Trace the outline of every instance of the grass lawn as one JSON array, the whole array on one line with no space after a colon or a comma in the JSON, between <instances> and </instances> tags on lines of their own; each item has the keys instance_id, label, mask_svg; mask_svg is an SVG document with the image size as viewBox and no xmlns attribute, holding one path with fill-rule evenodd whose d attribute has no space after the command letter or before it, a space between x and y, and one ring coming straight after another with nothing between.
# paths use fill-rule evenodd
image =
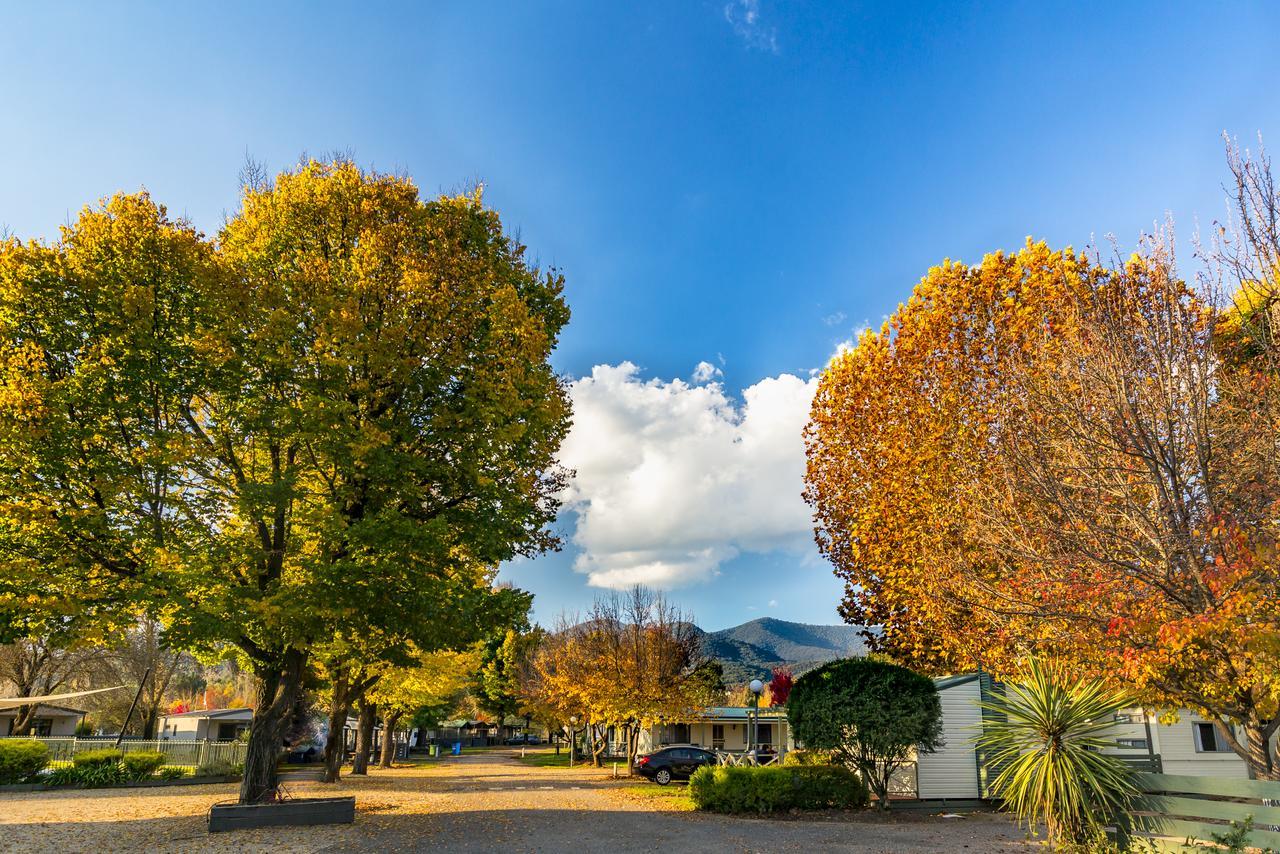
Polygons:
<instances>
[{"instance_id":1,"label":"grass lawn","mask_svg":"<svg viewBox=\"0 0 1280 854\"><path fill-rule=\"evenodd\" d=\"M663 787L645 780L636 780L611 791L621 796L634 801L649 803L657 809L676 811L693 811L695 808L688 794L688 785L676 782Z\"/></svg>"},{"instance_id":2,"label":"grass lawn","mask_svg":"<svg viewBox=\"0 0 1280 854\"><path fill-rule=\"evenodd\" d=\"M518 758L520 762L533 767L569 767L569 754L568 750L563 750L558 754L553 752L531 751L526 751L526 755ZM583 764L579 758L578 764Z\"/></svg>"}]
</instances>

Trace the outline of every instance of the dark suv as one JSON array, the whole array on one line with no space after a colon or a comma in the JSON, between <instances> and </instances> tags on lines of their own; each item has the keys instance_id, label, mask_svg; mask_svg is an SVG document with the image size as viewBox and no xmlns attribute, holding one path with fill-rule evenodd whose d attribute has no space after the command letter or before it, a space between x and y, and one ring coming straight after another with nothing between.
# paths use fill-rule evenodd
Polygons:
<instances>
[{"instance_id":1,"label":"dark suv","mask_svg":"<svg viewBox=\"0 0 1280 854\"><path fill-rule=\"evenodd\" d=\"M719 763L716 753L691 745L666 747L654 752L640 756L636 761L636 771L643 776L652 780L660 785L666 785L674 779L689 779L696 770L705 765L715 765Z\"/></svg>"}]
</instances>

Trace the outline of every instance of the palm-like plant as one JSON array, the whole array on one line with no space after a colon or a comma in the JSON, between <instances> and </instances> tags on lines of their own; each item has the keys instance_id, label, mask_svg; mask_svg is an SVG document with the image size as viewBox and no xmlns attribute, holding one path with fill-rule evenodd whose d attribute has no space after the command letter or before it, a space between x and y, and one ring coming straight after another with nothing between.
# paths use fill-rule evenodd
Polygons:
<instances>
[{"instance_id":1,"label":"palm-like plant","mask_svg":"<svg viewBox=\"0 0 1280 854\"><path fill-rule=\"evenodd\" d=\"M1032 660L1024 679L1005 686L1007 691L979 704L991 714L977 743L987 754L988 762L999 771L991 787L1030 829L1044 821L1052 844L1081 843L1100 834L1106 821L1117 816L1138 793L1131 769L1120 758L1100 752L1115 741L1104 737L1114 724L1114 713L1133 704L1129 696L1096 679L1072 679L1059 667Z\"/></svg>"}]
</instances>

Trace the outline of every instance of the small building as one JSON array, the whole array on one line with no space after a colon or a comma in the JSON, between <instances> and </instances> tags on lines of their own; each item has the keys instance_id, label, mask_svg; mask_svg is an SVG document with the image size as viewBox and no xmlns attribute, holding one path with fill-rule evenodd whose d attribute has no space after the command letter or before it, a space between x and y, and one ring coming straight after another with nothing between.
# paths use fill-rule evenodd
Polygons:
<instances>
[{"instance_id":1,"label":"small building","mask_svg":"<svg viewBox=\"0 0 1280 854\"><path fill-rule=\"evenodd\" d=\"M1116 713L1109 737L1115 743L1107 752L1121 757L1145 771L1188 776L1247 778L1247 764L1227 746L1214 724L1185 708L1171 715L1135 708ZM986 674L972 673L935 679L942 708L944 746L931 753L921 753L916 756L914 789L920 799L969 799L990 797L990 785L996 775L974 743L988 714L978 704L1003 689ZM903 789L911 789L910 781L904 781Z\"/></svg>"},{"instance_id":2,"label":"small building","mask_svg":"<svg viewBox=\"0 0 1280 854\"><path fill-rule=\"evenodd\" d=\"M686 723L665 723L642 729L638 748L642 752L652 751L671 744L690 744L712 750L735 753L748 751L751 743L753 709L749 707L712 707L704 711L695 719ZM755 724L756 735L754 741L757 747L768 748L781 754L793 747L784 707L767 707L759 709Z\"/></svg>"},{"instance_id":3,"label":"small building","mask_svg":"<svg viewBox=\"0 0 1280 854\"><path fill-rule=\"evenodd\" d=\"M30 735L40 737L74 737L78 727L87 712L70 708L52 705L41 704L37 707ZM19 715L19 709L0 709L0 734L13 735Z\"/></svg>"},{"instance_id":4,"label":"small building","mask_svg":"<svg viewBox=\"0 0 1280 854\"><path fill-rule=\"evenodd\" d=\"M254 710L247 708L226 709L200 710L161 716L159 734L160 740L194 740L233 741L249 730Z\"/></svg>"}]
</instances>

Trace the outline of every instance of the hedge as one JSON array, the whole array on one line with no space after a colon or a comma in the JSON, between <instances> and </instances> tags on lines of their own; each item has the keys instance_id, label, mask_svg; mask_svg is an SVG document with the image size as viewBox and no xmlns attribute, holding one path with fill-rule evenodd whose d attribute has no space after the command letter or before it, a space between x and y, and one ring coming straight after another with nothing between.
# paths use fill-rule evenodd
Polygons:
<instances>
[{"instance_id":1,"label":"hedge","mask_svg":"<svg viewBox=\"0 0 1280 854\"><path fill-rule=\"evenodd\" d=\"M126 776L131 780L144 780L149 778L166 763L167 759L166 755L159 752L143 751L125 753L121 760Z\"/></svg>"},{"instance_id":2,"label":"hedge","mask_svg":"<svg viewBox=\"0 0 1280 854\"><path fill-rule=\"evenodd\" d=\"M46 766L49 756L49 749L43 742L23 740L0 741L0 784L11 784L20 783L36 774Z\"/></svg>"},{"instance_id":3,"label":"hedge","mask_svg":"<svg viewBox=\"0 0 1280 854\"><path fill-rule=\"evenodd\" d=\"M865 785L857 775L844 767L816 766L706 766L695 772L690 781L689 792L695 807L702 810L726 813L764 813L794 809L806 810L834 808L844 809L865 807L869 801L869 794Z\"/></svg>"},{"instance_id":4,"label":"hedge","mask_svg":"<svg viewBox=\"0 0 1280 854\"><path fill-rule=\"evenodd\" d=\"M122 758L122 752L114 749L99 749L77 753L72 758L73 765L77 768L88 768L118 765Z\"/></svg>"}]
</instances>

